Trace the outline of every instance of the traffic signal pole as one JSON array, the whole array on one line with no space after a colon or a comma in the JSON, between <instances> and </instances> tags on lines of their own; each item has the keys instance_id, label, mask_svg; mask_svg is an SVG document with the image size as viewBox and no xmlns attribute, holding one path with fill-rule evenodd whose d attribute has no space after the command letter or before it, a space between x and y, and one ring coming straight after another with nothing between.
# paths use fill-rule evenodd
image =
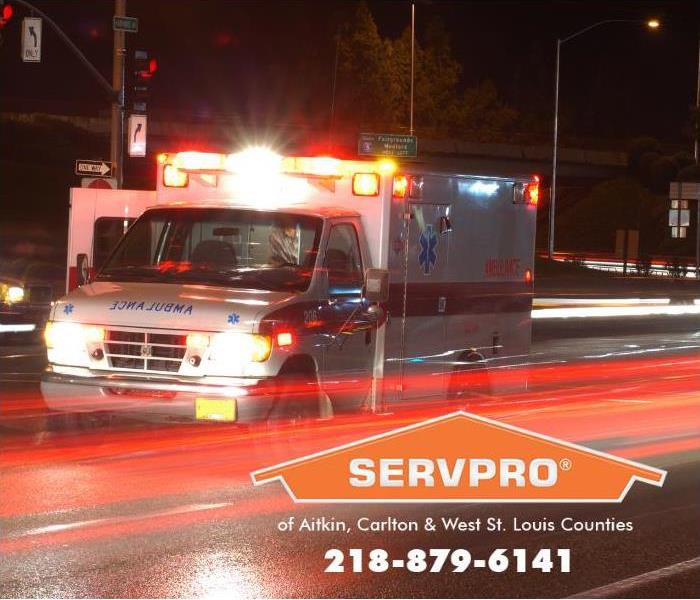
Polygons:
<instances>
[{"instance_id":1,"label":"traffic signal pole","mask_svg":"<svg viewBox=\"0 0 700 600\"><path fill-rule=\"evenodd\" d=\"M39 16L47 22L49 26L53 29L62 41L66 44L93 76L107 94L111 97L115 96L113 87L109 83L98 70L60 28L47 14L25 0L12 0L12 3L23 7Z\"/></svg>"},{"instance_id":2,"label":"traffic signal pole","mask_svg":"<svg viewBox=\"0 0 700 600\"><path fill-rule=\"evenodd\" d=\"M118 189L123 187L123 159L124 137L124 66L126 49L124 32L114 30L113 35L113 62L112 83L113 95L111 111L111 132L110 159L114 166ZM115 0L114 15L120 17L126 16L126 0Z\"/></svg>"},{"instance_id":3,"label":"traffic signal pole","mask_svg":"<svg viewBox=\"0 0 700 600\"><path fill-rule=\"evenodd\" d=\"M88 70L112 101L111 154L111 160L114 164L116 176L120 189L123 181L123 145L124 133L123 129L124 111L124 67L125 53L124 32L114 32L113 76L111 85L107 80L63 31L48 15L26 0L12 0L12 3L21 6L39 16L48 24ZM124 16L126 8L126 0L115 0L115 15Z\"/></svg>"}]
</instances>

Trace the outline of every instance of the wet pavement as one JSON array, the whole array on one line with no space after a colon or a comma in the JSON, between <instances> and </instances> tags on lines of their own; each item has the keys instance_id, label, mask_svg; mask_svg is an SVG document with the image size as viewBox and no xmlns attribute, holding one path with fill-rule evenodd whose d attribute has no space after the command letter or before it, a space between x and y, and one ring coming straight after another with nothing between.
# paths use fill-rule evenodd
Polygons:
<instances>
[{"instance_id":1,"label":"wet pavement","mask_svg":"<svg viewBox=\"0 0 700 600\"><path fill-rule=\"evenodd\" d=\"M624 597L671 596L696 598L700 589L700 565L690 562L700 556L700 335L691 323L677 331L660 323L661 332L607 335L601 330L576 339L535 332L528 392L471 403L469 411L669 470L664 488L635 484L623 504L542 506L398 506L294 505L278 483L253 488L249 471L435 415L428 406L381 416L349 416L299 427L283 425L246 428L226 425L144 421L136 415L53 414L45 409L36 383L43 355L39 345L1 348L0 451L0 597L49 597L316 596L558 597L600 588L607 594ZM404 556L410 548L468 548L474 557L486 557L496 548L571 548L571 574L480 570L414 574L403 569L380 573L324 573L328 548L386 548L393 556ZM427 517L502 518L508 529L499 533L360 533L355 524L360 515L373 519L423 520ZM620 533L516 532L512 520L558 523L565 517L587 522L611 519L633 522L633 531ZM346 520L353 531L279 533L276 524L290 516ZM671 566L658 580L653 572Z\"/></svg>"}]
</instances>

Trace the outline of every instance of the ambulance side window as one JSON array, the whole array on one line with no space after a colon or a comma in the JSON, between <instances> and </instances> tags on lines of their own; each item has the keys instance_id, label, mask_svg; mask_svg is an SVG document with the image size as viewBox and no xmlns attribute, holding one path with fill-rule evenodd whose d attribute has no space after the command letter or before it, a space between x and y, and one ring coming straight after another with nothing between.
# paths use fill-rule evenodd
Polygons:
<instances>
[{"instance_id":1,"label":"ambulance side window","mask_svg":"<svg viewBox=\"0 0 700 600\"><path fill-rule=\"evenodd\" d=\"M361 293L363 282L362 267L357 234L353 225L349 224L340 224L333 227L329 235L324 262L324 266L328 269L329 287L330 295L337 294Z\"/></svg>"},{"instance_id":2,"label":"ambulance side window","mask_svg":"<svg viewBox=\"0 0 700 600\"><path fill-rule=\"evenodd\" d=\"M124 219L123 217L100 217L94 222L93 265L96 270L100 269L125 232L125 228L131 225L135 219L131 218Z\"/></svg>"}]
</instances>

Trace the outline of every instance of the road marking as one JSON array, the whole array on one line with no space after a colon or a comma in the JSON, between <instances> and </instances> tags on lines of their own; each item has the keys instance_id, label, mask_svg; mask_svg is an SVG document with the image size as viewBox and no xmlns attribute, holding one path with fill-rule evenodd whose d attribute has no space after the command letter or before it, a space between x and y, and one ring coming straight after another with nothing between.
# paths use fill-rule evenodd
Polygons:
<instances>
[{"instance_id":1,"label":"road marking","mask_svg":"<svg viewBox=\"0 0 700 600\"><path fill-rule=\"evenodd\" d=\"M700 305L670 305L662 304L660 305L618 306L600 306L557 308L534 308L531 313L532 319L556 319L579 318L641 317L657 315L662 316L672 316L695 315L700 314Z\"/></svg>"},{"instance_id":2,"label":"road marking","mask_svg":"<svg viewBox=\"0 0 700 600\"><path fill-rule=\"evenodd\" d=\"M36 324L0 324L0 333L5 332L30 332L36 329Z\"/></svg>"},{"instance_id":3,"label":"road marking","mask_svg":"<svg viewBox=\"0 0 700 600\"><path fill-rule=\"evenodd\" d=\"M653 402L650 400L627 399L616 398L608 398L607 401L612 402L630 403L643 404L649 404Z\"/></svg>"},{"instance_id":4,"label":"road marking","mask_svg":"<svg viewBox=\"0 0 700 600\"><path fill-rule=\"evenodd\" d=\"M570 596L570 598L607 598L626 593L640 586L656 582L668 577L675 576L695 569L700 568L700 556L652 571L628 578L606 585L602 586Z\"/></svg>"},{"instance_id":5,"label":"road marking","mask_svg":"<svg viewBox=\"0 0 700 600\"><path fill-rule=\"evenodd\" d=\"M230 502L223 502L221 503L214 503L194 504L171 508L166 510L135 515L116 516L61 524L53 524L24 531L13 534L9 533L8 538L17 538L40 535L84 527L97 525L112 524L158 517L169 516L221 508L234 504Z\"/></svg>"}]
</instances>

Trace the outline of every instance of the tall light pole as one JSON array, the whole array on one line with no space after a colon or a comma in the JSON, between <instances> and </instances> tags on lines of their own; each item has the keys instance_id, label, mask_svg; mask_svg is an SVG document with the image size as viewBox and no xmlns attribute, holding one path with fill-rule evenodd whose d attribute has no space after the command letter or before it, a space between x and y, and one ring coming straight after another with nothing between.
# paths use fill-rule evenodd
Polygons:
<instances>
[{"instance_id":1,"label":"tall light pole","mask_svg":"<svg viewBox=\"0 0 700 600\"><path fill-rule=\"evenodd\" d=\"M414 106L414 73L415 65L414 67L415 57L415 2L411 2L411 72L410 95L410 123L409 134L413 136L414 130L413 112Z\"/></svg>"},{"instance_id":2,"label":"tall light pole","mask_svg":"<svg viewBox=\"0 0 700 600\"><path fill-rule=\"evenodd\" d=\"M698 68L696 88L696 106L695 104L696 112L695 118L694 145L694 160L697 165L699 161L698 149L698 121L700 118L700 34L699 36L698 61Z\"/></svg>"},{"instance_id":3,"label":"tall light pole","mask_svg":"<svg viewBox=\"0 0 700 600\"><path fill-rule=\"evenodd\" d=\"M659 21L655 19L644 21L629 19L610 19L597 22L578 31L564 38L558 38L556 49L555 82L555 99L554 114L552 179L550 197L549 224L548 249L548 258L553 258L554 250L556 195L557 168L558 158L558 136L559 102L560 60L561 46L566 42L602 25L616 23L637 23L642 22L650 29L657 29L660 25ZM698 89L698 98L700 103L700 86ZM696 143L696 158L697 156L697 141Z\"/></svg>"},{"instance_id":4,"label":"tall light pole","mask_svg":"<svg viewBox=\"0 0 700 600\"><path fill-rule=\"evenodd\" d=\"M696 88L696 98L694 126L694 160L696 165L698 165L699 159L698 134L700 115L700 34L699 37L698 62L698 70ZM696 278L700 278L700 199L698 197L696 211L696 255L695 272Z\"/></svg>"}]
</instances>

